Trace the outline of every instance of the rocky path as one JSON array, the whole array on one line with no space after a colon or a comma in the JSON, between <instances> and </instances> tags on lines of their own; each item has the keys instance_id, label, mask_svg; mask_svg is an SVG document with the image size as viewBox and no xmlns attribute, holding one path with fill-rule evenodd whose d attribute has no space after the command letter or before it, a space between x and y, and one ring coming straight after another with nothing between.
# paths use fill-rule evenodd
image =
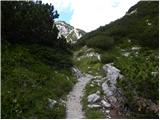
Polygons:
<instances>
[{"instance_id":1,"label":"rocky path","mask_svg":"<svg viewBox=\"0 0 160 120\"><path fill-rule=\"evenodd\" d=\"M92 80L92 81L90 84L90 86L94 87L95 85L99 86L99 90L95 91L96 92L89 95L88 95L87 99L88 104L87 107L91 109L95 107L98 107L101 112L103 112L107 119L108 118L121 118L119 115L119 105L121 105L117 102L120 101L121 95L120 97L119 92L116 86L117 80L117 79L121 79L123 77L120 73L120 70L113 66L113 63L111 63L103 65L102 70L104 71L105 75L106 76L100 76L102 75L97 76L93 76L89 74L82 74L81 72L76 66L72 68L73 72L76 76L78 81L77 82L74 86L72 90L67 97L66 108L66 118L69 119L80 119L85 118L84 112L82 108L82 104L81 101L84 94L84 90L87 84ZM85 53L87 57L94 56L99 60L100 55L95 54L95 53L88 50L84 50L89 52ZM82 58L85 56L83 55L79 57L78 56L79 59L77 59L77 56L75 55L74 54L75 58L74 59L80 60ZM118 100L117 98L118 96Z\"/></svg>"},{"instance_id":2,"label":"rocky path","mask_svg":"<svg viewBox=\"0 0 160 120\"><path fill-rule=\"evenodd\" d=\"M69 94L67 98L66 109L67 109L66 114L67 112L67 119L80 119L85 118L82 108L81 99L83 96L84 91L83 93L83 91L88 82L94 77L88 74L82 75L78 72L81 72L77 70L75 70L75 72L77 71L77 76L78 78L79 76L78 81L75 85L72 90Z\"/></svg>"}]
</instances>

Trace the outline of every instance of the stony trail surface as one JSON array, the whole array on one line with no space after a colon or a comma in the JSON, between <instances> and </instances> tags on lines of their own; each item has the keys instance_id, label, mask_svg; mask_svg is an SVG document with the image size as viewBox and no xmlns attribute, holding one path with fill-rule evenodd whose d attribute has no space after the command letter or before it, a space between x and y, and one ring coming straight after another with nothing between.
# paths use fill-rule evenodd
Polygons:
<instances>
[{"instance_id":1,"label":"stony trail surface","mask_svg":"<svg viewBox=\"0 0 160 120\"><path fill-rule=\"evenodd\" d=\"M88 74L84 74L86 75L83 75L78 78L78 82L75 85L72 90L67 97L66 110L67 115L67 119L80 119L85 118L84 113L82 109L81 98L83 97L84 93L84 91L82 91L86 88L85 87L89 81L93 78L93 76Z\"/></svg>"}]
</instances>

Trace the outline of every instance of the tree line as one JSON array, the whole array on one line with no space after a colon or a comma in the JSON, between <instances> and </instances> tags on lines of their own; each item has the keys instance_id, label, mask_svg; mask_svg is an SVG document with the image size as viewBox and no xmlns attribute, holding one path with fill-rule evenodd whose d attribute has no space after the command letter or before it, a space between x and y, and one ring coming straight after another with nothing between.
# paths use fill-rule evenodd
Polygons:
<instances>
[{"instance_id":1,"label":"tree line","mask_svg":"<svg viewBox=\"0 0 160 120\"><path fill-rule=\"evenodd\" d=\"M1 10L2 20L2 42L7 40L11 43L28 43L26 44L36 43L51 46L57 48L66 48L67 46L66 40L62 37L61 38L57 38L58 34L58 30L54 23L54 19L58 18L59 16L58 12L55 10L53 5L51 4L43 4L42 1L35 1L37 2L31 1L3 1L1 2L1 6L2 12Z\"/></svg>"}]
</instances>

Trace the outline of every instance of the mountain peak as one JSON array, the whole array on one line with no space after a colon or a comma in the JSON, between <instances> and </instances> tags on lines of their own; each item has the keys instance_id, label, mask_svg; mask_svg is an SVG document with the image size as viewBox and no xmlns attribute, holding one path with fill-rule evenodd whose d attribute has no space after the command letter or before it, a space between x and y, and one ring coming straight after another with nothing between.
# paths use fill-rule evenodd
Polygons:
<instances>
[{"instance_id":1,"label":"mountain peak","mask_svg":"<svg viewBox=\"0 0 160 120\"><path fill-rule=\"evenodd\" d=\"M84 35L85 35L86 32L80 29L78 29L72 26L64 21L56 21L55 23L59 31L59 33L58 37L64 36L66 38L67 42L74 43L76 43L78 39L79 39Z\"/></svg>"}]
</instances>

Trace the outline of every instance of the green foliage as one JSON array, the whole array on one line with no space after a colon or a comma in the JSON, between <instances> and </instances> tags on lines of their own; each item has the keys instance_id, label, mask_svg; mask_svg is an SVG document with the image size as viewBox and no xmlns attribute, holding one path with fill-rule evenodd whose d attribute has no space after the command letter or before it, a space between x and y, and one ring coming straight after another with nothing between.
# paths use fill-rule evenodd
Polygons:
<instances>
[{"instance_id":1,"label":"green foliage","mask_svg":"<svg viewBox=\"0 0 160 120\"><path fill-rule=\"evenodd\" d=\"M31 48L29 52L32 54L37 56L37 59L42 59L40 60L46 63L46 64L51 65L57 66L57 68L67 68L72 66L72 53L68 50L54 49L50 47L46 47L46 46L39 47L39 45L33 44L34 45L29 45L28 48ZM37 49L31 49L35 47Z\"/></svg>"},{"instance_id":2,"label":"green foliage","mask_svg":"<svg viewBox=\"0 0 160 120\"><path fill-rule=\"evenodd\" d=\"M98 74L102 74L101 68L102 66L102 64L100 60L98 60L97 56L87 56L87 54L98 53L96 52L95 51L95 50L91 48L89 48L86 46L83 47L83 48L75 50L74 53L73 62L82 72L87 73L94 75Z\"/></svg>"},{"instance_id":3,"label":"green foliage","mask_svg":"<svg viewBox=\"0 0 160 120\"><path fill-rule=\"evenodd\" d=\"M65 38L57 39L58 31L54 24L54 19L58 17L59 16L57 12L57 11L54 10L54 6L52 5L46 4L42 4L41 0L36 2L30 1L2 1L2 41L6 40L13 43L19 43L23 42L30 43L37 43L54 47L63 48L67 47L66 46L66 42Z\"/></svg>"},{"instance_id":4,"label":"green foliage","mask_svg":"<svg viewBox=\"0 0 160 120\"><path fill-rule=\"evenodd\" d=\"M112 38L108 36L101 35L98 35L94 36L92 38L88 39L85 40L85 44L90 47L94 48L98 48L102 49L107 50L112 48L114 44L114 42L113 38ZM80 42L79 44L81 44Z\"/></svg>"},{"instance_id":5,"label":"green foliage","mask_svg":"<svg viewBox=\"0 0 160 120\"><path fill-rule=\"evenodd\" d=\"M102 63L104 63L104 64L113 62L115 60L115 56L112 54L108 52L109 53L106 53L102 54L101 59Z\"/></svg>"},{"instance_id":6,"label":"green foliage","mask_svg":"<svg viewBox=\"0 0 160 120\"><path fill-rule=\"evenodd\" d=\"M54 19L58 17L58 13L54 9L54 5L44 4L40 1L35 2L31 1L1 1L2 13L2 82L2 100L1 98L2 106L2 118L65 118L65 106L60 103L60 98L64 99L65 97L71 89L75 81L75 79L72 75L70 68L72 65L72 59L71 61L72 53L68 49L65 38L57 39L58 31L54 23ZM49 97L59 102L52 108L49 107L48 102Z\"/></svg>"},{"instance_id":7,"label":"green foliage","mask_svg":"<svg viewBox=\"0 0 160 120\"><path fill-rule=\"evenodd\" d=\"M81 38L77 44L78 46L86 45L95 48L101 48L105 52L102 52L101 59L102 63L106 63L113 62L115 66L119 68L124 76L124 78L118 81L118 87L120 87L124 95L125 104L127 104L131 113L129 117L134 118L157 118L158 114L152 111L148 110L149 108L144 107L145 101L143 104L141 110L139 110L138 100L135 98L139 97L158 105L159 95L159 91L158 64L159 30L158 26L159 24L159 2L157 1L153 2L149 1L140 1L134 6L130 8L125 16L105 26L98 28L98 29L86 34L85 36ZM107 39L109 37L115 41L111 44L111 48L105 47L105 38ZM138 46L142 49L138 50L130 50L134 46ZM130 55L127 57L122 54L126 52ZM133 10L137 12L130 14Z\"/></svg>"},{"instance_id":8,"label":"green foliage","mask_svg":"<svg viewBox=\"0 0 160 120\"><path fill-rule=\"evenodd\" d=\"M93 110L89 109L86 114L86 115L88 119L105 119L104 113L100 110L95 108L91 109Z\"/></svg>"},{"instance_id":9,"label":"green foliage","mask_svg":"<svg viewBox=\"0 0 160 120\"><path fill-rule=\"evenodd\" d=\"M86 34L85 36L81 38L77 44L80 46L90 43L91 40L96 38L98 40L93 40L93 43L91 43L91 47L99 47L103 49L108 48L108 47L103 46L104 42L100 43L102 41L99 41L98 36L105 35L102 37L108 39L106 38L111 37L113 40L114 38L114 45L120 44L126 40L123 38L128 38L132 39L132 43L145 47L154 48L158 48L159 46L159 21L159 2L157 1L140 1L134 6L129 9L127 13L128 14L134 10L136 10L136 12L135 13L130 15L126 15L119 19L95 30L91 32Z\"/></svg>"},{"instance_id":10,"label":"green foliage","mask_svg":"<svg viewBox=\"0 0 160 120\"><path fill-rule=\"evenodd\" d=\"M160 42L156 39L159 38L159 33L158 35L159 31L159 28L157 26L159 25L152 25L152 26L145 28L143 33L141 34L140 34L139 38L142 40L138 42L140 43L140 44L144 46L151 46L153 48L157 48L157 47L159 43Z\"/></svg>"},{"instance_id":11,"label":"green foliage","mask_svg":"<svg viewBox=\"0 0 160 120\"><path fill-rule=\"evenodd\" d=\"M126 77L121 80L118 81L118 86L122 89L124 94L126 97L126 105L127 103L134 114L138 114L140 115L136 117L139 118L140 118L141 115L149 115L144 118L153 118L156 116L155 113L148 112L147 110L145 111L138 111L137 104L137 100L134 98L138 96L149 100L150 100L155 103L158 104L159 95L159 89L158 91L159 86L158 69L158 52L157 52L153 50L143 49L139 54L137 57L132 55L133 56L125 57L120 57L120 58L116 60L116 65L121 71L122 69L122 74ZM151 73L153 72L158 72L155 74Z\"/></svg>"},{"instance_id":12,"label":"green foliage","mask_svg":"<svg viewBox=\"0 0 160 120\"><path fill-rule=\"evenodd\" d=\"M75 81L75 79L72 74L70 70L70 66L66 66L66 64L70 64L69 61L64 63L65 60L69 60L67 59L72 56L66 52L57 52L57 50L40 45L34 45L30 46L19 44L14 45L7 42L2 44L2 77L1 81L2 85L1 97L2 111L1 109L2 118L65 118L65 109L64 105L60 103L60 98L64 99L65 97L71 89ZM48 98L58 101L58 102L52 109L48 105ZM64 54L65 58L61 61L59 57L62 57ZM35 48L42 53L35 53ZM55 67L55 63L62 65L60 67L56 66Z\"/></svg>"},{"instance_id":13,"label":"green foliage","mask_svg":"<svg viewBox=\"0 0 160 120\"><path fill-rule=\"evenodd\" d=\"M83 58L79 61L77 61L75 62L76 66L78 66L82 72L86 72L85 73L90 71L92 73L90 74L96 75L96 73L100 73L101 72L100 69L102 65L97 59L93 58Z\"/></svg>"}]
</instances>

